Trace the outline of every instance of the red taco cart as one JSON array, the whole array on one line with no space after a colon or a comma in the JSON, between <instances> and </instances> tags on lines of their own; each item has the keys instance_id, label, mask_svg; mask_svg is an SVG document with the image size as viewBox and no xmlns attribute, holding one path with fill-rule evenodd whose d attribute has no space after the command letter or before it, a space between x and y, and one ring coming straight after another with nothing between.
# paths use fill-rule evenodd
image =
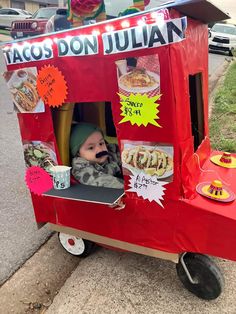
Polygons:
<instances>
[{"instance_id":1,"label":"red taco cart","mask_svg":"<svg viewBox=\"0 0 236 314\"><path fill-rule=\"evenodd\" d=\"M223 278L215 263L204 254L235 260L236 228L236 184L236 155L212 150L209 138L208 115L208 32L207 23L225 19L229 17L206 0L180 1L148 11L107 21L4 45L3 49L8 71L5 75L8 86L11 90L15 105L19 111L18 116L27 168L26 181L30 189L37 224L49 223L52 229L59 232L59 240L68 252L82 256L89 254L94 243L115 248L170 260L176 263L178 276L187 289L199 297L210 300L219 296L222 290ZM82 185L72 179L69 189L51 187L47 176L50 166L61 165L70 167L69 139L72 124L80 121L93 122L100 126L109 141L117 142L121 151L124 179L124 190ZM43 169L43 175L37 168Z\"/></svg>"}]
</instances>

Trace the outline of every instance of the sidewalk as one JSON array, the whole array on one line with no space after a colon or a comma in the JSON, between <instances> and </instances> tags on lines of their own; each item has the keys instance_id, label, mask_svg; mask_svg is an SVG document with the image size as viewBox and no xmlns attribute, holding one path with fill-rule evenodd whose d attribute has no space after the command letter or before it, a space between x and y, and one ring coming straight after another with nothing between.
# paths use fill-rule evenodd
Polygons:
<instances>
[{"instance_id":1,"label":"sidewalk","mask_svg":"<svg viewBox=\"0 0 236 314\"><path fill-rule=\"evenodd\" d=\"M221 296L217 299L210 302L199 299L187 291L182 285L177 276L174 263L154 258L136 254L116 252L106 249L99 249L94 254L82 260L77 268L67 280L55 298L52 304L46 312L46 314L76 314L80 313L87 314L111 314L115 313L126 314L142 314L146 313L153 314L174 314L178 313L189 314L189 313L196 314L232 314L236 313L236 303L235 298L236 284L235 280L236 272L235 262L222 260L217 261L225 278L225 287Z\"/></svg>"},{"instance_id":2,"label":"sidewalk","mask_svg":"<svg viewBox=\"0 0 236 314\"><path fill-rule=\"evenodd\" d=\"M0 34L0 43L3 42L8 42L12 40L12 38L10 36L6 35Z\"/></svg>"}]
</instances>

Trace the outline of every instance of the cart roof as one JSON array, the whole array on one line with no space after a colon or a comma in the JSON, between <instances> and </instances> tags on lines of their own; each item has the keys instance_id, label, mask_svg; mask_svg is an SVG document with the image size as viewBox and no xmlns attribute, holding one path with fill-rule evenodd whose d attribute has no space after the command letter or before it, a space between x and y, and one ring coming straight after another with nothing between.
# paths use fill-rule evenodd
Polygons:
<instances>
[{"instance_id":1,"label":"cart roof","mask_svg":"<svg viewBox=\"0 0 236 314\"><path fill-rule=\"evenodd\" d=\"M174 2L173 1L162 5L157 8L172 8L177 10L181 13L190 17L196 19L203 21L205 23L220 21L231 18L228 14L224 12L216 6L211 2L206 0L178 0Z\"/></svg>"}]
</instances>

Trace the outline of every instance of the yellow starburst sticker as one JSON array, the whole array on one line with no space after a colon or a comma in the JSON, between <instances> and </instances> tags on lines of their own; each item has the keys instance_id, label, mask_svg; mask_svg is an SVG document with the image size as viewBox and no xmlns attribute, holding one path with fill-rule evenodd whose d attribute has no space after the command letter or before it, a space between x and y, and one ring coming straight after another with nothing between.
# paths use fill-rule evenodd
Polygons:
<instances>
[{"instance_id":1,"label":"yellow starburst sticker","mask_svg":"<svg viewBox=\"0 0 236 314\"><path fill-rule=\"evenodd\" d=\"M122 112L121 115L123 118L119 123L129 122L133 125L136 124L139 126L143 125L146 127L149 123L157 127L161 127L161 125L157 123L159 110L158 111L159 104L155 102L160 99L161 95L157 95L153 97L149 97L145 94L134 94L132 93L128 96L118 93L120 97L121 109Z\"/></svg>"}]
</instances>

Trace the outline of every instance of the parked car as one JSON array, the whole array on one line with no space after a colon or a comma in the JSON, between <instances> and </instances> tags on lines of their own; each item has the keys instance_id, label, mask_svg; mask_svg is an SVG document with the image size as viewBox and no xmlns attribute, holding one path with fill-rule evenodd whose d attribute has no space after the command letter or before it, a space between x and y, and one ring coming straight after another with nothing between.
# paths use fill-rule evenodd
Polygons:
<instances>
[{"instance_id":1,"label":"parked car","mask_svg":"<svg viewBox=\"0 0 236 314\"><path fill-rule=\"evenodd\" d=\"M41 8L33 14L31 18L26 20L22 20L14 21L12 24L11 31L10 35L11 33L12 38L16 39L26 37L39 35L45 33L45 30L47 22L51 17L55 15L58 11L61 12L64 10L65 14L67 14L67 9L65 8L51 7L44 7L46 8Z\"/></svg>"},{"instance_id":2,"label":"parked car","mask_svg":"<svg viewBox=\"0 0 236 314\"><path fill-rule=\"evenodd\" d=\"M236 50L236 26L232 24L217 23L211 28L209 38L209 50L215 50L219 51L228 52L231 57Z\"/></svg>"},{"instance_id":3,"label":"parked car","mask_svg":"<svg viewBox=\"0 0 236 314\"><path fill-rule=\"evenodd\" d=\"M28 18L32 16L33 15L29 12L25 10L13 8L4 8L0 9L0 27L5 28L10 28L13 21L18 20L23 20Z\"/></svg>"},{"instance_id":4,"label":"parked car","mask_svg":"<svg viewBox=\"0 0 236 314\"><path fill-rule=\"evenodd\" d=\"M63 9L58 9L55 15L52 16L47 22L45 30L45 33L49 33L62 30L71 28L72 25L70 21L68 21L67 16L67 10Z\"/></svg>"}]
</instances>

